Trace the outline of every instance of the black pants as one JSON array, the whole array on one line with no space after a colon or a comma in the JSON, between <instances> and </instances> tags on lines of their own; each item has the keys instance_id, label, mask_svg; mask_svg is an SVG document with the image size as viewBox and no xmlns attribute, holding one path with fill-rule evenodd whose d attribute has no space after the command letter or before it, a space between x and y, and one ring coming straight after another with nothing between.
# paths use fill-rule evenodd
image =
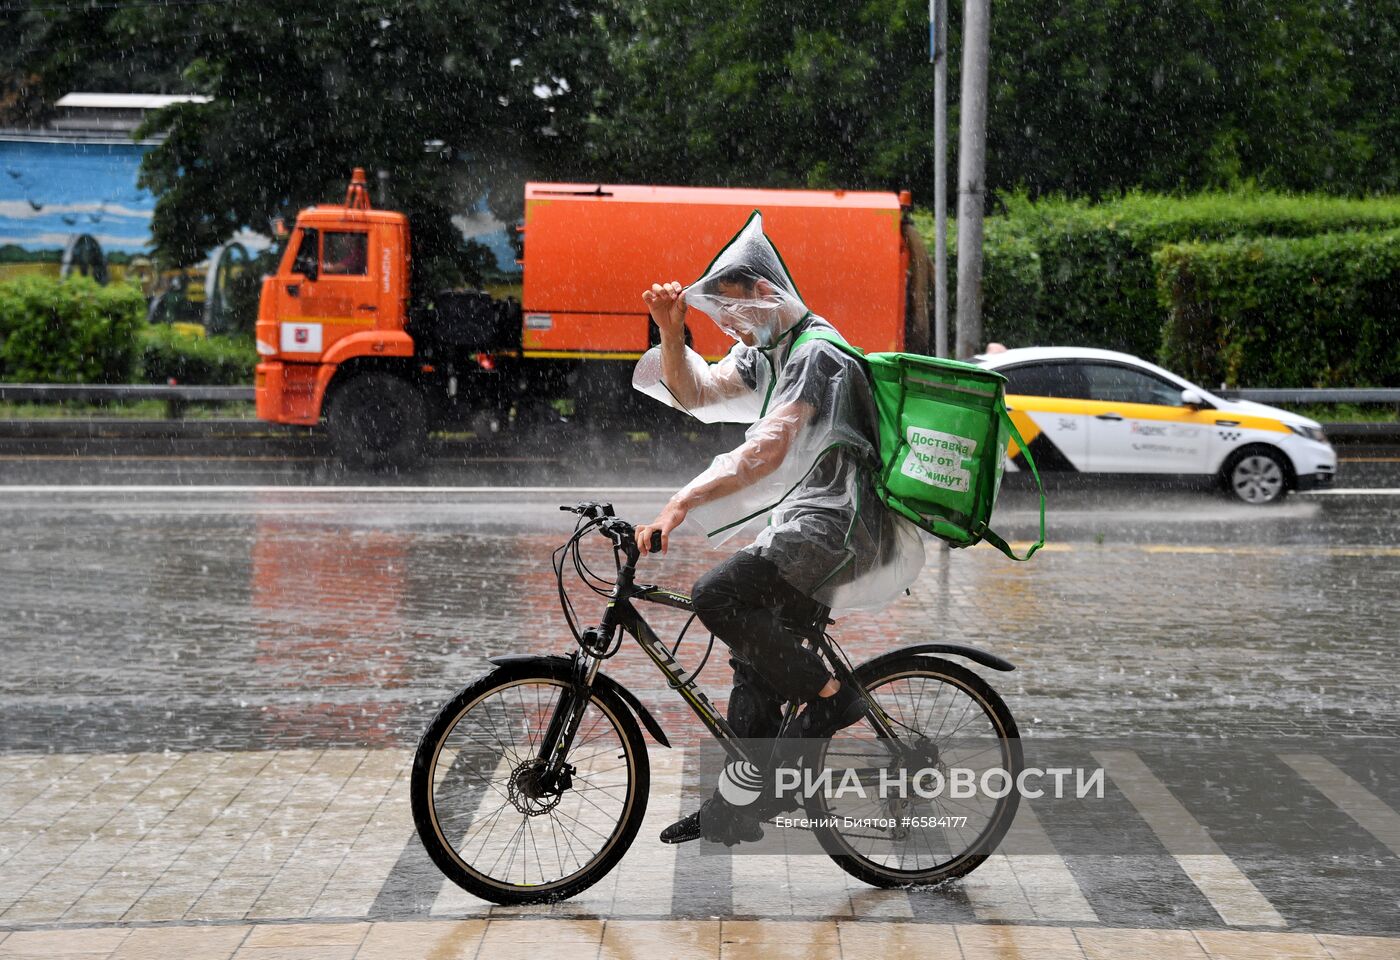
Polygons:
<instances>
[{"instance_id":1,"label":"black pants","mask_svg":"<svg viewBox=\"0 0 1400 960\"><path fill-rule=\"evenodd\" d=\"M706 573L696 583L691 594L699 621L729 647L735 656L730 660L735 672L727 719L737 735L744 738L776 738L781 724L781 706L784 701L805 702L815 698L831 677L824 660L785 622L810 622L820 606L784 580L773 562L741 550Z\"/></svg>"}]
</instances>

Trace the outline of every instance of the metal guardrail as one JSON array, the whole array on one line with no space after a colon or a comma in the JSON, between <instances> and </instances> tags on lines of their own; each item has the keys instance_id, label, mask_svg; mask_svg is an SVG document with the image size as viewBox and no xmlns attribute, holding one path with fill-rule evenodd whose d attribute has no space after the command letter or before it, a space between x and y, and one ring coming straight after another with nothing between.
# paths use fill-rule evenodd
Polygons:
<instances>
[{"instance_id":1,"label":"metal guardrail","mask_svg":"<svg viewBox=\"0 0 1400 960\"><path fill-rule=\"evenodd\" d=\"M187 402L253 402L255 389L250 386L160 385L153 384L119 385L69 384L12 384L0 383L0 400L24 402L131 400L147 399L176 400Z\"/></svg>"},{"instance_id":2,"label":"metal guardrail","mask_svg":"<svg viewBox=\"0 0 1400 960\"><path fill-rule=\"evenodd\" d=\"M1355 388L1283 389L1265 388L1218 389L1212 392L1225 399L1238 399L1266 403L1324 404L1342 403L1359 403L1400 404L1400 388Z\"/></svg>"},{"instance_id":3,"label":"metal guardrail","mask_svg":"<svg viewBox=\"0 0 1400 960\"><path fill-rule=\"evenodd\" d=\"M146 399L179 400L186 402L251 402L254 398L254 388L250 386L230 386L131 384L103 385L81 384L0 384L0 400L43 402L67 400L89 401ZM1346 388L1300 389L1245 388L1211 391L1224 398L1280 403L1400 403L1400 388Z\"/></svg>"},{"instance_id":4,"label":"metal guardrail","mask_svg":"<svg viewBox=\"0 0 1400 960\"><path fill-rule=\"evenodd\" d=\"M183 416L185 406L190 403L217 403L254 402L254 388L250 386L170 385L147 384L0 384L0 401L44 403L66 401L97 403L104 402L157 399L165 402L167 418L178 419Z\"/></svg>"},{"instance_id":5,"label":"metal guardrail","mask_svg":"<svg viewBox=\"0 0 1400 960\"><path fill-rule=\"evenodd\" d=\"M142 384L128 385L14 384L0 383L0 401L41 403L62 401L103 402L157 399L165 402L167 420L179 421L188 403L224 403L251 402L255 399L253 386L172 385ZM1297 389L1247 388L1212 391L1223 398L1249 400L1266 403L1319 404L1353 403L1368 404L1395 404L1400 411L1400 388L1366 388ZM1329 423L1323 425L1331 437L1342 439L1371 440L1400 437L1400 421L1383 422ZM73 421L64 426L49 421L15 421L8 423L3 435L34 436L49 432L55 435L80 429ZM89 434L123 429L99 418L83 428ZM259 421L238 421L237 428L245 432L257 432ZM191 424L189 429L198 436L219 429L212 424L200 427ZM144 422L144 427L133 423L128 429L153 429L153 423ZM262 429L275 429L276 425L263 424Z\"/></svg>"}]
</instances>

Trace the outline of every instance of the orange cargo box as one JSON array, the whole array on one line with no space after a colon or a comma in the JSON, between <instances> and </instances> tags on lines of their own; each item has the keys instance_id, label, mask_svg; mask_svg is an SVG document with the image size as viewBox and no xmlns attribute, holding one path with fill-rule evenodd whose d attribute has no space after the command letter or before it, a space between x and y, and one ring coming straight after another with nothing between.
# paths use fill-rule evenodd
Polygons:
<instances>
[{"instance_id":1,"label":"orange cargo box","mask_svg":"<svg viewBox=\"0 0 1400 960\"><path fill-rule=\"evenodd\" d=\"M656 281L693 282L756 208L763 212L765 231L780 251L808 307L836 325L851 342L869 351L899 351L904 345L908 253L902 238L900 199L895 193L656 187L530 183L526 185L522 348L526 357L634 359L648 347L648 315L640 295ZM692 309L688 321L696 350L713 359L722 356L733 343L704 315Z\"/></svg>"}]
</instances>

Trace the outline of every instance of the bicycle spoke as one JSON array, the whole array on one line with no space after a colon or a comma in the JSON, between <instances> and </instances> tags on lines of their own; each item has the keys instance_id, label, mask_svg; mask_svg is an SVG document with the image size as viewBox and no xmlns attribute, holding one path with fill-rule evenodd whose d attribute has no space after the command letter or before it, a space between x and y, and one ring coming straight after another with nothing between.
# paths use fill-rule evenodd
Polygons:
<instances>
[{"instance_id":1,"label":"bicycle spoke","mask_svg":"<svg viewBox=\"0 0 1400 960\"><path fill-rule=\"evenodd\" d=\"M829 748L825 764L856 769L862 784L882 773L881 764L905 764L924 748L947 777L949 769L969 769L977 782L990 769L1014 770L1015 759L1007 753L995 717L979 695L950 677L930 672L916 672L880 681L867 689L888 718L904 751L893 749L885 761L856 750L849 759ZM824 801L823 812L855 820L907 816L928 817L946 826L913 828L901 839L895 838L895 829L832 830L826 835L837 837L846 850L867 863L904 875L932 876L971 855L985 853L990 830L997 824L1003 800L977 795L967 799L950 797L946 788L936 797L913 796L899 803L848 798Z\"/></svg>"},{"instance_id":2,"label":"bicycle spoke","mask_svg":"<svg viewBox=\"0 0 1400 960\"><path fill-rule=\"evenodd\" d=\"M540 779L546 762L540 757L549 723L568 698L570 689L563 681L541 680L509 684L492 691L466 709L444 735L437 753L445 760L429 777L438 832L461 862L476 874L502 886L535 887L563 882L589 868L612 842L634 789L627 743L617 720L592 698L584 705L570 753L570 786L561 792Z\"/></svg>"}]
</instances>

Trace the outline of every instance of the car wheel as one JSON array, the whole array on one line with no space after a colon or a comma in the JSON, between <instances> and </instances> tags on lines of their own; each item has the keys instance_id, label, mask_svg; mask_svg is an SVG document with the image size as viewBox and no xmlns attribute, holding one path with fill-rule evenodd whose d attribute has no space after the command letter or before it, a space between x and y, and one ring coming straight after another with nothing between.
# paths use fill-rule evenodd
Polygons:
<instances>
[{"instance_id":1,"label":"car wheel","mask_svg":"<svg viewBox=\"0 0 1400 960\"><path fill-rule=\"evenodd\" d=\"M1262 505L1276 502L1284 496L1289 488L1289 472L1283 457L1277 453L1262 447L1244 449L1230 458L1223 471L1223 480L1226 487L1238 500L1253 505Z\"/></svg>"}]
</instances>

